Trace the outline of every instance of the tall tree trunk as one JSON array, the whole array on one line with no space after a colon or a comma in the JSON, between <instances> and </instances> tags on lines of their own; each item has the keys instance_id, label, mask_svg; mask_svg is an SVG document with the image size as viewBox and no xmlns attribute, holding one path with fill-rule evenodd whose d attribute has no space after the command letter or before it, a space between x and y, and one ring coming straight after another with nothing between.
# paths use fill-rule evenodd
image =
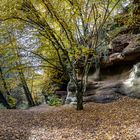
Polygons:
<instances>
[{"instance_id":1,"label":"tall tree trunk","mask_svg":"<svg viewBox=\"0 0 140 140\"><path fill-rule=\"evenodd\" d=\"M16 46L16 53L18 60L16 63L16 64L18 71L19 75L22 85L22 86L24 90L25 95L28 102L29 107L35 106L35 101L34 103L33 98L28 86L23 72L22 69L21 67L20 69L20 67L22 63L20 53L18 46Z\"/></svg>"},{"instance_id":2,"label":"tall tree trunk","mask_svg":"<svg viewBox=\"0 0 140 140\"><path fill-rule=\"evenodd\" d=\"M5 78L3 74L2 68L0 66L0 78L2 82L2 85L4 89L5 94L4 96L4 92L3 94L1 90L0 91L0 100L4 106L8 109L11 109L11 107L7 100L8 97L6 96L10 95L10 93L8 89L7 82L6 84Z\"/></svg>"},{"instance_id":3,"label":"tall tree trunk","mask_svg":"<svg viewBox=\"0 0 140 140\"><path fill-rule=\"evenodd\" d=\"M4 96L2 92L0 90L0 101L7 109L11 109L11 107Z\"/></svg>"},{"instance_id":4,"label":"tall tree trunk","mask_svg":"<svg viewBox=\"0 0 140 140\"><path fill-rule=\"evenodd\" d=\"M19 76L24 90L28 103L29 106L32 107L30 106L35 106L35 104L33 100L32 95L29 89L24 75L22 71L20 69L19 72Z\"/></svg>"},{"instance_id":5,"label":"tall tree trunk","mask_svg":"<svg viewBox=\"0 0 140 140\"><path fill-rule=\"evenodd\" d=\"M8 87L3 74L2 68L0 66L0 75L3 85L5 91L7 95L10 95L10 93L8 89Z\"/></svg>"},{"instance_id":6,"label":"tall tree trunk","mask_svg":"<svg viewBox=\"0 0 140 140\"><path fill-rule=\"evenodd\" d=\"M83 110L83 92L80 90L79 89L76 95L77 99L77 110Z\"/></svg>"},{"instance_id":7,"label":"tall tree trunk","mask_svg":"<svg viewBox=\"0 0 140 140\"><path fill-rule=\"evenodd\" d=\"M77 110L83 110L83 90L80 89L82 89L81 85L79 85L75 72L74 68L71 72L70 70L69 76L70 80L68 83L67 89L67 93L66 102L64 102L68 104L70 103L74 103L75 105L75 102L77 106Z\"/></svg>"}]
</instances>

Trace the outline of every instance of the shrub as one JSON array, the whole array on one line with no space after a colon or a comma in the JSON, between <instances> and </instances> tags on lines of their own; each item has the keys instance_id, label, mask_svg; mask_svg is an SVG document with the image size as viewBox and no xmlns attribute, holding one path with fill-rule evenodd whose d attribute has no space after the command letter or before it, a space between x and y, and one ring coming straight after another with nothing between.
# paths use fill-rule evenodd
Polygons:
<instances>
[{"instance_id":1,"label":"shrub","mask_svg":"<svg viewBox=\"0 0 140 140\"><path fill-rule=\"evenodd\" d=\"M60 100L56 95L52 95L48 97L48 104L51 106L58 106L62 104L61 98Z\"/></svg>"},{"instance_id":2,"label":"shrub","mask_svg":"<svg viewBox=\"0 0 140 140\"><path fill-rule=\"evenodd\" d=\"M15 108L16 107L16 103L17 103L16 99L9 95L8 96L8 103L9 103L11 107Z\"/></svg>"},{"instance_id":3,"label":"shrub","mask_svg":"<svg viewBox=\"0 0 140 140\"><path fill-rule=\"evenodd\" d=\"M6 109L5 105L4 107L3 105L4 104L0 104L0 109Z\"/></svg>"}]
</instances>

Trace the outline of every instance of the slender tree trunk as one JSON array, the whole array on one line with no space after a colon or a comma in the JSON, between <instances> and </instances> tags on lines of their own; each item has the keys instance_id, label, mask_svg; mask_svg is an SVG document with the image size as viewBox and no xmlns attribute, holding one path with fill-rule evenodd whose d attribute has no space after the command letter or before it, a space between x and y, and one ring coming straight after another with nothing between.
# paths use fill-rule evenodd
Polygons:
<instances>
[{"instance_id":1,"label":"slender tree trunk","mask_svg":"<svg viewBox=\"0 0 140 140\"><path fill-rule=\"evenodd\" d=\"M2 92L0 90L0 101L7 109L11 109L11 107L4 96Z\"/></svg>"},{"instance_id":2,"label":"slender tree trunk","mask_svg":"<svg viewBox=\"0 0 140 140\"><path fill-rule=\"evenodd\" d=\"M7 96L11 94L10 93L8 89L8 87L3 74L2 68L0 66L0 79L1 77L3 87L5 92L5 97L1 90L0 91L0 100L4 106L8 109L11 109L11 107L7 100Z\"/></svg>"},{"instance_id":3,"label":"slender tree trunk","mask_svg":"<svg viewBox=\"0 0 140 140\"><path fill-rule=\"evenodd\" d=\"M20 70L19 69L19 74L22 85L27 99L28 103L29 106L32 107L30 106L35 106L35 104L33 100L32 95L29 89L24 75L22 71Z\"/></svg>"},{"instance_id":4,"label":"slender tree trunk","mask_svg":"<svg viewBox=\"0 0 140 140\"><path fill-rule=\"evenodd\" d=\"M71 103L75 103L74 104L76 103L77 107L77 110L82 110L83 108L83 93L81 89L81 85L79 85L75 72L75 69L69 71L69 75L70 81L68 82L67 89L67 95L65 103L67 104Z\"/></svg>"},{"instance_id":5,"label":"slender tree trunk","mask_svg":"<svg viewBox=\"0 0 140 140\"><path fill-rule=\"evenodd\" d=\"M25 95L28 102L29 107L35 106L35 104L33 100L32 95L27 84L24 74L22 70L23 69L21 69L18 67L20 63L21 64L20 60L19 62L16 62L17 67L19 75L22 85L22 86L24 90ZM19 55L18 57L20 58ZM18 51L17 50L17 52L18 52ZM19 63L19 64L18 65L18 63Z\"/></svg>"},{"instance_id":6,"label":"slender tree trunk","mask_svg":"<svg viewBox=\"0 0 140 140\"><path fill-rule=\"evenodd\" d=\"M10 93L8 89L8 87L3 74L2 68L0 66L0 75L3 85L5 91L7 95L10 95Z\"/></svg>"},{"instance_id":7,"label":"slender tree trunk","mask_svg":"<svg viewBox=\"0 0 140 140\"><path fill-rule=\"evenodd\" d=\"M76 95L77 99L77 110L83 110L83 92L82 91L78 91Z\"/></svg>"}]
</instances>

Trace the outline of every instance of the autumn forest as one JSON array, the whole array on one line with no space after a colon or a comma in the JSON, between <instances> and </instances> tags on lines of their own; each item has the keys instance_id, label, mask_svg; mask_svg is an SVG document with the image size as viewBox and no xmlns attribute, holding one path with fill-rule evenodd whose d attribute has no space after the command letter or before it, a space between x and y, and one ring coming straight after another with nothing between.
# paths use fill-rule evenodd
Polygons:
<instances>
[{"instance_id":1,"label":"autumn forest","mask_svg":"<svg viewBox=\"0 0 140 140\"><path fill-rule=\"evenodd\" d=\"M0 140L140 140L140 0L0 0L0 125Z\"/></svg>"}]
</instances>

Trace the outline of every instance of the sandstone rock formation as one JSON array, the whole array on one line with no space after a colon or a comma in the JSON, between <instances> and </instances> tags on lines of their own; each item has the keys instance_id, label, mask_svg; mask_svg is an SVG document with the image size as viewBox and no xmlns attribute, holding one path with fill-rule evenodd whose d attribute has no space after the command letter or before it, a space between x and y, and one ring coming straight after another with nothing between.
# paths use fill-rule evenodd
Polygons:
<instances>
[{"instance_id":1,"label":"sandstone rock formation","mask_svg":"<svg viewBox=\"0 0 140 140\"><path fill-rule=\"evenodd\" d=\"M87 87L87 91L84 96L83 101L86 102L93 102L104 103L111 102L120 98L125 95L126 96L134 97L136 98L140 98L140 85L139 87L140 79L140 34L123 34L114 38L111 42L111 47L108 60L106 61L101 60L101 81L97 80L95 80L96 78L94 77L98 74L93 74L89 79L90 81ZM76 103L76 99L72 92L68 92L66 103ZM114 76L116 78L113 80L109 80L102 77L108 77L105 73L109 70L110 77ZM125 73L125 76L121 76L124 75L121 73ZM102 74L102 70L103 72L105 74ZM124 69L128 68L127 69L127 70ZM119 70L122 69L121 71ZM116 77L118 76L119 78Z\"/></svg>"},{"instance_id":2,"label":"sandstone rock formation","mask_svg":"<svg viewBox=\"0 0 140 140\"><path fill-rule=\"evenodd\" d=\"M87 92L85 96L84 97L84 101L87 102L93 102L104 103L111 102L118 99L123 96L127 96L140 99L140 84L139 86L140 80L140 63L137 63L131 70L130 74L127 79L116 80L112 81L108 80L103 81L99 81L95 83L89 83Z\"/></svg>"},{"instance_id":3,"label":"sandstone rock formation","mask_svg":"<svg viewBox=\"0 0 140 140\"><path fill-rule=\"evenodd\" d=\"M135 65L134 66L131 73L130 74L128 79L123 82L124 86L124 88L127 92L126 91L126 95L133 97L138 98L140 99L140 63L138 63Z\"/></svg>"},{"instance_id":4,"label":"sandstone rock formation","mask_svg":"<svg viewBox=\"0 0 140 140\"><path fill-rule=\"evenodd\" d=\"M108 61L104 62L102 62L102 67L106 67L111 66L116 64L120 64L124 63L122 64L133 62L131 63L139 62L140 60L140 34L134 34L136 35L132 34L133 35L129 34L122 34L124 35L120 35L115 38L111 41L111 46L112 46Z\"/></svg>"}]
</instances>

